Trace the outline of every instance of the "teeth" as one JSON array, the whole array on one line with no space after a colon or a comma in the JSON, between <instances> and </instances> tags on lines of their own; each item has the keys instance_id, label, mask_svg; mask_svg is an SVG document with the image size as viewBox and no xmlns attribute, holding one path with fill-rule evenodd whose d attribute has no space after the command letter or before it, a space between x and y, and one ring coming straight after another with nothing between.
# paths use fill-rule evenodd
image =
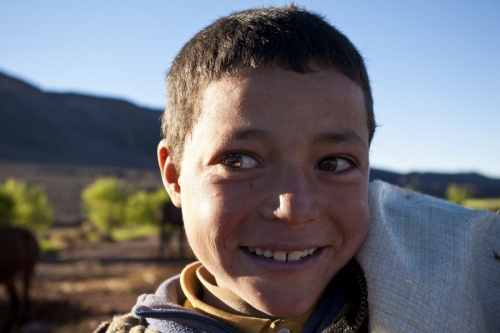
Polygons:
<instances>
[{"instance_id":1,"label":"teeth","mask_svg":"<svg viewBox=\"0 0 500 333\"><path fill-rule=\"evenodd\" d=\"M289 253L282 251L276 251L274 252L268 249L263 250L259 248L249 247L248 246L248 250L258 256L263 256L267 258L271 258L274 260L283 262L288 261L297 261L302 259L313 254L318 248L313 248L307 249L300 251L293 251Z\"/></svg>"},{"instance_id":2,"label":"teeth","mask_svg":"<svg viewBox=\"0 0 500 333\"><path fill-rule=\"evenodd\" d=\"M301 251L294 251L290 253L289 253L287 257L287 260L290 261L298 261L300 259L303 252Z\"/></svg>"},{"instance_id":3,"label":"teeth","mask_svg":"<svg viewBox=\"0 0 500 333\"><path fill-rule=\"evenodd\" d=\"M285 252L281 251L277 251L273 253L273 259L277 261L283 261L281 262L287 261L287 254Z\"/></svg>"}]
</instances>

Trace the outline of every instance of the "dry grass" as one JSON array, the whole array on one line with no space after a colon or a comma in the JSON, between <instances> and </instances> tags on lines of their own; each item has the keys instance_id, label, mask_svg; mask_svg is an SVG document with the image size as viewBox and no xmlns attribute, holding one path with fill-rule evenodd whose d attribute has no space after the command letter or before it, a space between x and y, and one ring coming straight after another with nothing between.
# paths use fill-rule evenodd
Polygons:
<instances>
[{"instance_id":1,"label":"dry grass","mask_svg":"<svg viewBox=\"0 0 500 333\"><path fill-rule=\"evenodd\" d=\"M500 198L469 198L471 199L466 199L463 204L464 206L475 209L482 209L489 210L495 212L499 211L500 209Z\"/></svg>"}]
</instances>

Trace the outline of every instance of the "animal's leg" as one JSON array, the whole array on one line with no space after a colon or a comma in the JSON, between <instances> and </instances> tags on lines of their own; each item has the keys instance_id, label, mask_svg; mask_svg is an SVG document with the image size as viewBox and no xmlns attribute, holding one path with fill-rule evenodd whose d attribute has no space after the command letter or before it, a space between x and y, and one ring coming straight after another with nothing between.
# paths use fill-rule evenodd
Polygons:
<instances>
[{"instance_id":1,"label":"animal's leg","mask_svg":"<svg viewBox=\"0 0 500 333\"><path fill-rule=\"evenodd\" d=\"M163 257L164 250L163 243L163 232L160 227L158 238L159 242L158 253L158 257L161 258Z\"/></svg>"},{"instance_id":2,"label":"animal's leg","mask_svg":"<svg viewBox=\"0 0 500 333\"><path fill-rule=\"evenodd\" d=\"M170 240L169 242L171 257L174 256L178 258L182 257L181 256L181 244L179 234L180 232L178 228L174 227L170 235Z\"/></svg>"},{"instance_id":3,"label":"animal's leg","mask_svg":"<svg viewBox=\"0 0 500 333\"><path fill-rule=\"evenodd\" d=\"M165 256L165 247L167 240L167 234L165 230L165 224L161 222L160 226L159 245L159 252L158 254L160 258L164 258Z\"/></svg>"},{"instance_id":4,"label":"animal's leg","mask_svg":"<svg viewBox=\"0 0 500 333\"><path fill-rule=\"evenodd\" d=\"M15 287L15 274L8 278L5 282L7 292L10 298L10 305L9 309L7 313L7 320L2 328L2 333L9 333L16 320L18 314L19 302Z\"/></svg>"},{"instance_id":5,"label":"animal's leg","mask_svg":"<svg viewBox=\"0 0 500 333\"><path fill-rule=\"evenodd\" d=\"M181 227L179 234L179 253L181 258L184 258L184 228Z\"/></svg>"},{"instance_id":6,"label":"animal's leg","mask_svg":"<svg viewBox=\"0 0 500 333\"><path fill-rule=\"evenodd\" d=\"M24 295L23 309L21 313L21 324L28 322L29 318L30 307L30 303L29 292L31 280L33 273L34 267L29 268L23 272L23 297Z\"/></svg>"}]
</instances>

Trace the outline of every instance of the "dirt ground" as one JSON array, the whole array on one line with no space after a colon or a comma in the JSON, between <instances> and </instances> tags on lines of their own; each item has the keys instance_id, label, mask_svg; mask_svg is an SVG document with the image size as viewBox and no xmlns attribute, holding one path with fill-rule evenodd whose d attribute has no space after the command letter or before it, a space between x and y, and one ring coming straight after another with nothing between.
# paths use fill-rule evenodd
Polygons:
<instances>
[{"instance_id":1,"label":"dirt ground","mask_svg":"<svg viewBox=\"0 0 500 333\"><path fill-rule=\"evenodd\" d=\"M193 261L192 254L188 254L190 258L157 259L157 237L118 243L84 243L76 244L63 251L42 257L36 268L36 275L32 283L31 294L32 303L30 319L54 333L71 332L91 332L101 321L110 319L113 315L129 312L140 294L153 293L158 285L167 278L178 273L189 263ZM0 294L0 322L4 322L7 308L7 294L1 289Z\"/></svg>"}]
</instances>

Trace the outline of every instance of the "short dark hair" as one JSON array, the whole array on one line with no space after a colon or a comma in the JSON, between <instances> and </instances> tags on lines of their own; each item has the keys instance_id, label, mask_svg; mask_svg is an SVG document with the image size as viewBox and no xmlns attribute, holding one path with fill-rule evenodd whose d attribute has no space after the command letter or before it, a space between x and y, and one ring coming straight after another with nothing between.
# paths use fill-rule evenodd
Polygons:
<instances>
[{"instance_id":1,"label":"short dark hair","mask_svg":"<svg viewBox=\"0 0 500 333\"><path fill-rule=\"evenodd\" d=\"M319 15L300 8L293 4L285 7L271 7L241 11L219 19L198 33L184 46L176 57L167 76L167 106L162 118L162 131L167 143L170 155L179 169L186 138L190 135L201 112L199 105L202 93L208 84L234 72L238 69L254 69L277 66L301 73L311 72L311 62L322 68L333 68L341 72L360 86L363 91L368 120L369 142L372 140L376 126L374 115L372 94L369 79L363 58L348 38Z\"/></svg>"}]
</instances>

